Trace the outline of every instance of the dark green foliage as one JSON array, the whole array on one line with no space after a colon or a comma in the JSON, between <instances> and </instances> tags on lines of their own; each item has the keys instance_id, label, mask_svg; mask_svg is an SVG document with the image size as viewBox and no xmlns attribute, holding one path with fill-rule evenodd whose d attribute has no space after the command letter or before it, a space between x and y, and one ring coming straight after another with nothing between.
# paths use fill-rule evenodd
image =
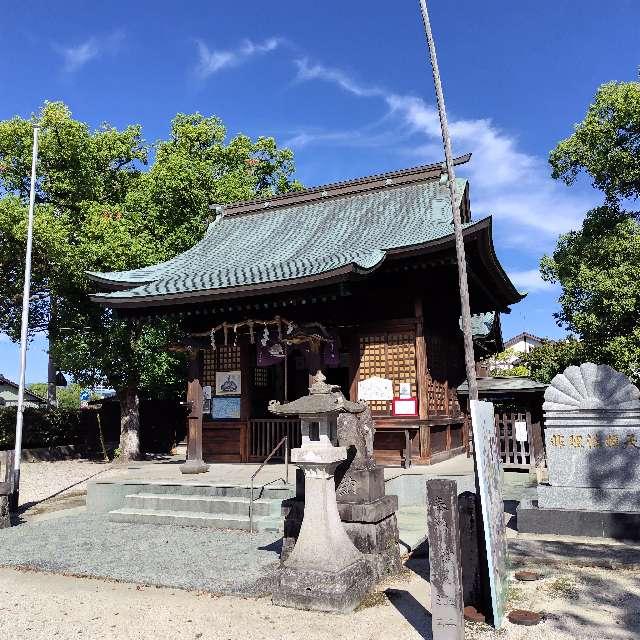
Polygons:
<instances>
[{"instance_id":1,"label":"dark green foliage","mask_svg":"<svg viewBox=\"0 0 640 640\"><path fill-rule=\"evenodd\" d=\"M577 124L572 135L559 143L549 156L554 176L570 185L583 170L591 176L594 186L604 192L609 202L615 203L625 198L637 199L640 195L640 82L610 82L600 87L583 121Z\"/></svg>"},{"instance_id":2,"label":"dark green foliage","mask_svg":"<svg viewBox=\"0 0 640 640\"><path fill-rule=\"evenodd\" d=\"M559 323L581 339L583 358L598 364L608 364L630 376L636 383L640 378L640 224L633 215L610 207L600 207L587 213L581 229L561 236L552 257L542 258L541 269L543 278L548 281L561 283L562 291L560 298L561 311L555 315Z\"/></svg>"},{"instance_id":3,"label":"dark green foliage","mask_svg":"<svg viewBox=\"0 0 640 640\"><path fill-rule=\"evenodd\" d=\"M35 448L52 447L64 445L81 445L84 440L84 434L81 425L79 412L75 410L61 409L46 409L26 407L24 411L23 438L23 448ZM17 407L0 407L0 450L9 449L15 447L15 431Z\"/></svg>"},{"instance_id":4,"label":"dark green foliage","mask_svg":"<svg viewBox=\"0 0 640 640\"><path fill-rule=\"evenodd\" d=\"M521 362L529 371L529 376L538 382L549 383L554 376L563 371L567 366L578 365L586 360L582 343L572 338L565 340L556 341L546 340L527 354L522 354Z\"/></svg>"}]
</instances>

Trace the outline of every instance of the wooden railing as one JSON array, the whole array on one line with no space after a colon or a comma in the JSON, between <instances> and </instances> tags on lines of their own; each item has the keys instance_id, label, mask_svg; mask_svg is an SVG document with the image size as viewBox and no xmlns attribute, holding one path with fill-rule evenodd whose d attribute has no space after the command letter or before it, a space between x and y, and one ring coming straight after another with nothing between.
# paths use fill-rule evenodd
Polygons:
<instances>
[{"instance_id":1,"label":"wooden railing","mask_svg":"<svg viewBox=\"0 0 640 640\"><path fill-rule=\"evenodd\" d=\"M280 440L286 436L288 439L288 449L299 448L301 444L300 420L296 419L289 419L269 418L267 419L251 419L249 422L249 457L253 460L259 460L267 457Z\"/></svg>"}]
</instances>

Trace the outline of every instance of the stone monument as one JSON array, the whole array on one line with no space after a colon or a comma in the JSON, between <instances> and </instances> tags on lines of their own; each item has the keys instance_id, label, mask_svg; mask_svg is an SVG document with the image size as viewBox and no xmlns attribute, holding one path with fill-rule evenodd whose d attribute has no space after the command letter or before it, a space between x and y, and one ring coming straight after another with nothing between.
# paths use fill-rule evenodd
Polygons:
<instances>
[{"instance_id":1,"label":"stone monument","mask_svg":"<svg viewBox=\"0 0 640 640\"><path fill-rule=\"evenodd\" d=\"M431 599L432 632L434 640L464 640L462 567L459 529L457 487L455 480L432 479L427 481L427 513Z\"/></svg>"},{"instance_id":2,"label":"stone monument","mask_svg":"<svg viewBox=\"0 0 640 640\"><path fill-rule=\"evenodd\" d=\"M269 410L278 415L295 415L301 417L302 447L291 450L291 461L304 472L304 508L303 517L295 545L281 565L273 595L274 604L296 608L326 611L351 612L375 584L371 566L349 538L341 521L337 503L334 477L336 468L349 457L345 446L334 446L337 441L337 417L343 413L362 413L366 406L347 401L336 386L326 384L324 376L319 371L310 388L310 394L287 404L270 403Z\"/></svg>"},{"instance_id":3,"label":"stone monument","mask_svg":"<svg viewBox=\"0 0 640 640\"><path fill-rule=\"evenodd\" d=\"M370 563L376 582L385 577L399 572L401 568L400 551L398 545L398 530L396 514L398 507L397 495L385 496L384 469L376 466L373 450L375 427L369 406L357 404L358 411L344 411L337 416L337 438L339 446L347 449L347 459L339 464L335 472L335 480L338 509L344 527L352 542ZM287 559L297 539L304 511L304 483L297 478L296 497L283 503L285 518L282 559Z\"/></svg>"},{"instance_id":4,"label":"stone monument","mask_svg":"<svg viewBox=\"0 0 640 640\"><path fill-rule=\"evenodd\" d=\"M544 410L546 451L550 482L538 486L538 500L520 503L517 519L519 531L640 540L640 390L623 374L606 365L585 364L570 367L553 379L545 394Z\"/></svg>"}]
</instances>

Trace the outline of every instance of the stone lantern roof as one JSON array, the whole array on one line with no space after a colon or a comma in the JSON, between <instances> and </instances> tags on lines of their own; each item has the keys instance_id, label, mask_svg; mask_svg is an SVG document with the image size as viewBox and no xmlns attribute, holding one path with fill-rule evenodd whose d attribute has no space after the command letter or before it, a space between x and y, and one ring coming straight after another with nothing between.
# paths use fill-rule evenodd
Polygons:
<instances>
[{"instance_id":1,"label":"stone lantern roof","mask_svg":"<svg viewBox=\"0 0 640 640\"><path fill-rule=\"evenodd\" d=\"M284 404L274 401L269 402L269 411L278 415L297 415L301 416L310 415L335 414L344 412L357 414L365 410L366 405L362 403L356 403L346 400L338 385L326 384L326 377L319 371L314 378L314 382L309 389L310 393L295 400Z\"/></svg>"}]
</instances>

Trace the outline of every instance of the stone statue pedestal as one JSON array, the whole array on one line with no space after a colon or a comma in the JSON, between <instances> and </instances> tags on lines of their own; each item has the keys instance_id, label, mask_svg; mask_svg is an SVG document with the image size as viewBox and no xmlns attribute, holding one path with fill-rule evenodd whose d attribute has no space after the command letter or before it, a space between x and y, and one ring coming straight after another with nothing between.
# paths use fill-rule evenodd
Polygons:
<instances>
[{"instance_id":1,"label":"stone statue pedestal","mask_svg":"<svg viewBox=\"0 0 640 640\"><path fill-rule=\"evenodd\" d=\"M370 565L350 540L341 521L336 499L334 473L337 466L348 457L345 447L333 447L320 445L291 450L291 461L304 471L305 494L304 515L295 546L281 567L273 595L273 602L278 605L310 610L348 612L353 610L371 588L374 580Z\"/></svg>"},{"instance_id":2,"label":"stone statue pedestal","mask_svg":"<svg viewBox=\"0 0 640 640\"><path fill-rule=\"evenodd\" d=\"M538 487L537 501L523 501L517 509L518 529L523 532L618 538L640 541L640 391L622 374L605 365L586 363L578 367L570 367L553 379L545 394L545 437L549 482Z\"/></svg>"}]
</instances>

